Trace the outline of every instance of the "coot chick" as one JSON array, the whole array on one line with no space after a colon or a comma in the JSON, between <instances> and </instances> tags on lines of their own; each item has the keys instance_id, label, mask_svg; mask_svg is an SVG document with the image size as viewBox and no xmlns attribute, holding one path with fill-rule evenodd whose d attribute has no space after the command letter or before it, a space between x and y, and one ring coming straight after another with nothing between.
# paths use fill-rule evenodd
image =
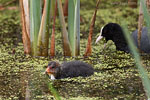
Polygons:
<instances>
[{"instance_id":1,"label":"coot chick","mask_svg":"<svg viewBox=\"0 0 150 100\"><path fill-rule=\"evenodd\" d=\"M79 61L75 61L65 62L62 64L57 63L59 62L51 61L51 63L50 61L46 70L46 73L49 77L50 78L53 80L56 79L69 78L67 77L73 78L71 77L76 77L80 76L85 77L92 75L94 72L94 70L92 66L86 63Z\"/></svg>"},{"instance_id":2,"label":"coot chick","mask_svg":"<svg viewBox=\"0 0 150 100\"><path fill-rule=\"evenodd\" d=\"M116 49L121 51L130 52L129 48L126 41L123 31L120 25L119 25L115 23L108 23L108 24L101 28L101 31L99 36L96 41L96 43L101 39L104 37L105 37L106 41L111 40L115 43L116 47ZM140 50L145 53L150 53L150 39L148 37L148 29L145 27L143 27L142 30L141 39L140 46ZM138 38L137 40L138 34L138 30L135 30L132 34L132 38L134 41L134 43L138 49Z\"/></svg>"}]
</instances>

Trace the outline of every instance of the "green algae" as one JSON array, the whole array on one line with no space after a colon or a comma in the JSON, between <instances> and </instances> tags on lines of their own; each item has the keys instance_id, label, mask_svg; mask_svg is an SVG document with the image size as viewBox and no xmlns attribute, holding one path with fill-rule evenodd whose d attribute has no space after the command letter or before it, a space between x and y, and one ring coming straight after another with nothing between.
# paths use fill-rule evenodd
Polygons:
<instances>
[{"instance_id":1,"label":"green algae","mask_svg":"<svg viewBox=\"0 0 150 100\"><path fill-rule=\"evenodd\" d=\"M85 3L85 0L83 0L81 10L81 17L83 18L83 22L81 22L81 55L77 57L64 58L63 56L61 36L61 31L58 19L56 22L57 24L56 35L56 57L52 59L51 58L37 57L32 57L28 55L24 55L23 46L21 38L21 30L18 11L9 11L0 15L0 49L0 99L5 100L20 100L26 98L26 92L30 92L30 98L33 100L54 100L54 96L49 89L48 84L52 84L59 94L62 100L110 100L138 100L142 100L146 99L146 95L142 85L142 82L140 78L137 70L135 66L134 60L130 54L125 53L121 51L116 51L116 47L112 41L109 41L106 46L107 47L104 51L103 41L101 41L97 44L95 44L95 40L99 33L100 27L109 22L115 22L120 23L119 17L124 18L129 25L129 29L131 32L137 28L138 9L131 9L126 6L118 5L114 7L112 6L110 1L106 2L102 2L99 9L97 14L97 18L94 31L92 45L92 55L88 58L83 58L87 41L88 34L90 22L94 9L94 3L92 0ZM47 63L52 60L56 60L60 62L74 60L80 60L88 63L92 65L96 72L91 76L87 77L83 77L69 78L58 80L53 81L48 79L48 77L44 74ZM142 61L150 76L150 55L143 55L142 57L143 61ZM25 90L28 85L30 91ZM83 6L91 3L90 8L88 6Z\"/></svg>"}]
</instances>

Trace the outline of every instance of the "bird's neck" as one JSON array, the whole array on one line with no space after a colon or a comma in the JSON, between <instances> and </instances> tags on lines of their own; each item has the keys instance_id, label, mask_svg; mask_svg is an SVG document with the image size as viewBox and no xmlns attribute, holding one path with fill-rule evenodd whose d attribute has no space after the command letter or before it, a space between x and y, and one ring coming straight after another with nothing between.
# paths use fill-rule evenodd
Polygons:
<instances>
[{"instance_id":1,"label":"bird's neck","mask_svg":"<svg viewBox=\"0 0 150 100\"><path fill-rule=\"evenodd\" d=\"M115 43L116 47L117 50L126 51L128 48L126 40L123 33L121 35L119 34L115 34L114 38L115 37L114 39L113 37L113 42ZM116 37L117 37L117 38L116 39Z\"/></svg>"},{"instance_id":2,"label":"bird's neck","mask_svg":"<svg viewBox=\"0 0 150 100\"><path fill-rule=\"evenodd\" d=\"M116 44L115 42L116 48L116 49L122 51L129 52L129 50L128 46L126 42L121 42L123 43L120 42Z\"/></svg>"},{"instance_id":3,"label":"bird's neck","mask_svg":"<svg viewBox=\"0 0 150 100\"><path fill-rule=\"evenodd\" d=\"M60 79L62 70L62 67L61 69L62 66L58 66L56 69L55 77L56 79Z\"/></svg>"}]
</instances>

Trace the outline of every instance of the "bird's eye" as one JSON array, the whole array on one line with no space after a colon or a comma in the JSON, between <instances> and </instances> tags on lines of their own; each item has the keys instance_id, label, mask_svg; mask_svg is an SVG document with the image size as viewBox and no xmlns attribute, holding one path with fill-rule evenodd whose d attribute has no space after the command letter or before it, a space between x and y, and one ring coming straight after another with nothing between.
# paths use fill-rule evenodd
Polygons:
<instances>
[{"instance_id":1,"label":"bird's eye","mask_svg":"<svg viewBox=\"0 0 150 100\"><path fill-rule=\"evenodd\" d=\"M53 68L55 68L55 66L50 67Z\"/></svg>"}]
</instances>

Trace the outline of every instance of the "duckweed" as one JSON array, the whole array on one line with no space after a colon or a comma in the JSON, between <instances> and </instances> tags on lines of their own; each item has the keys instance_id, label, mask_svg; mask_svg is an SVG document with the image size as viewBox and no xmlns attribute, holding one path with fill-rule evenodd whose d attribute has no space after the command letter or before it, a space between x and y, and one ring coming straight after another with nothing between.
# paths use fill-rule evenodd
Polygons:
<instances>
[{"instance_id":1,"label":"duckweed","mask_svg":"<svg viewBox=\"0 0 150 100\"><path fill-rule=\"evenodd\" d=\"M131 9L124 5L116 5L113 11L114 7L111 1L104 1L100 4L100 8L97 13L97 18L93 35L92 48L92 55L88 58L84 58L83 56L86 47L89 29L90 22L95 6L93 0L86 2L86 0L81 1L81 17L83 18L83 22L81 22L81 27L80 56L67 58L63 57L62 41L59 39L61 38L59 21L57 19L56 21L58 29L56 31L56 57L52 58L36 57L35 58L28 55L24 55L23 46L21 36L21 31L20 22L18 19L19 15L18 11L11 11L10 14L4 12L0 17L0 100L20 100L25 99L28 92L31 100L54 100L54 97L48 87L48 85L50 82L59 94L62 100L119 100L141 100L146 99L146 95L138 72L131 54L128 54L121 51L116 51L116 47L112 41L108 42L105 49L103 45L104 41L101 41L97 44L95 44L95 40L99 33L100 28L105 24L109 22L113 22L120 23L120 17L125 19L129 25L129 30L132 31L137 27L137 22L136 20L138 16L137 9ZM95 73L88 77L83 77L69 78L58 80L53 81L48 79L48 77L44 74L47 63L52 60L56 60L61 63L65 61L76 60L80 60L88 63L92 65L95 69ZM150 55L143 55L142 57L143 61L142 61L150 76ZM85 6L90 3L90 6ZM119 11L119 13L114 13ZM26 88L29 87L29 89Z\"/></svg>"}]
</instances>

